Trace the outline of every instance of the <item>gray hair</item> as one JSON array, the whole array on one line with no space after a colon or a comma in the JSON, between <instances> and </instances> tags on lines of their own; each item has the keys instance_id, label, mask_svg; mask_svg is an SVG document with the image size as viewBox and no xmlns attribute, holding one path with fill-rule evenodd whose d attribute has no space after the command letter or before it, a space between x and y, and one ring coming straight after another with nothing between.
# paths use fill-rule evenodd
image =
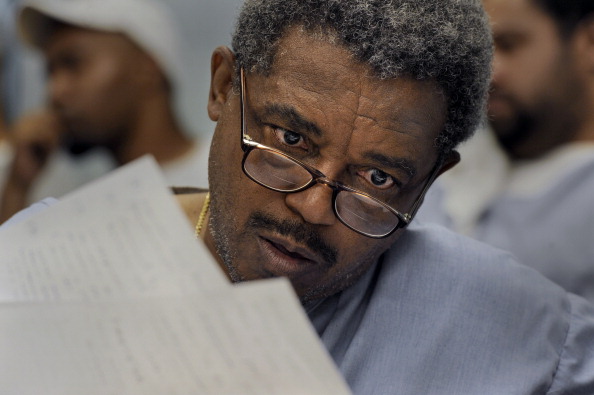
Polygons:
<instances>
[{"instance_id":1,"label":"gray hair","mask_svg":"<svg viewBox=\"0 0 594 395\"><path fill-rule=\"evenodd\" d=\"M447 153L472 135L484 118L490 75L493 48L488 19L482 7L481 0L246 0L238 18L232 42L239 66L251 72L268 73L272 66L278 42L289 27L301 26L308 32L321 32L331 37L335 37L360 61L368 64L378 78L387 79L405 76L420 80L435 80L445 95L447 102L447 117L446 124L436 143L440 153Z\"/></svg>"}]
</instances>

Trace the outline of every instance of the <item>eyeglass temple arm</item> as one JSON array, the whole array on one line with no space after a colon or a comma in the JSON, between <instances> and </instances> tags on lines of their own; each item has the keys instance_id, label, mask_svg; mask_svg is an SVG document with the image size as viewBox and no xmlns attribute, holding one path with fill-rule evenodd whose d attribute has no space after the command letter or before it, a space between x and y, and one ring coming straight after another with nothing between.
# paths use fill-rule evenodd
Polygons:
<instances>
[{"instance_id":1,"label":"eyeglass temple arm","mask_svg":"<svg viewBox=\"0 0 594 395\"><path fill-rule=\"evenodd\" d=\"M241 106L240 110L241 122L240 145L243 151L245 151L247 147L244 143L245 135L245 95L246 87L244 71L243 67L240 67L240 96Z\"/></svg>"},{"instance_id":2,"label":"eyeglass temple arm","mask_svg":"<svg viewBox=\"0 0 594 395\"><path fill-rule=\"evenodd\" d=\"M426 182L419 196L411 208L409 213L404 215L405 220L407 225L412 221L420 207L423 202L426 193L437 177L442 166L443 162L443 157L441 154L433 169L430 176Z\"/></svg>"}]
</instances>

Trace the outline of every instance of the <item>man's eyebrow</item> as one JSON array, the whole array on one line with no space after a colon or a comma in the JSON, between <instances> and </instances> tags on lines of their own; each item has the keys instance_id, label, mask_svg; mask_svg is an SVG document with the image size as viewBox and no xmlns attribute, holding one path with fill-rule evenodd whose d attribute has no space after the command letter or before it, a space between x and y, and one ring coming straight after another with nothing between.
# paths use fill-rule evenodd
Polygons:
<instances>
[{"instance_id":1,"label":"man's eyebrow","mask_svg":"<svg viewBox=\"0 0 594 395\"><path fill-rule=\"evenodd\" d=\"M373 161L383 166L393 169L397 170L401 170L407 173L411 179L417 174L417 170L413 163L409 160L405 158L399 158L389 157L379 153L372 152L368 152L363 155L364 159L365 158Z\"/></svg>"},{"instance_id":2,"label":"man's eyebrow","mask_svg":"<svg viewBox=\"0 0 594 395\"><path fill-rule=\"evenodd\" d=\"M306 130L317 136L321 136L322 132L316 124L303 118L292 106L277 104L267 104L264 108L264 116L276 116L280 117L286 121L291 129L297 131L302 130ZM373 161L385 167L404 171L412 179L417 173L416 168L412 162L405 158L396 158L377 153L368 152L364 154L365 158Z\"/></svg>"},{"instance_id":3,"label":"man's eyebrow","mask_svg":"<svg viewBox=\"0 0 594 395\"><path fill-rule=\"evenodd\" d=\"M305 130L317 136L321 136L323 131L314 123L306 119L298 113L296 109L289 105L273 104L267 104L264 109L264 115L269 117L272 116L278 116L287 122L292 131Z\"/></svg>"}]
</instances>

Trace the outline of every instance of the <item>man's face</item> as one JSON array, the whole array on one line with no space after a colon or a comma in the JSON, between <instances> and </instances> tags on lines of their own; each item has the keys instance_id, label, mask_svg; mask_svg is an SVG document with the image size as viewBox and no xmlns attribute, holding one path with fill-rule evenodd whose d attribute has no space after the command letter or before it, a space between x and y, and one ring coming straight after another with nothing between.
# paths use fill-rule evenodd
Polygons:
<instances>
[{"instance_id":1,"label":"man's face","mask_svg":"<svg viewBox=\"0 0 594 395\"><path fill-rule=\"evenodd\" d=\"M345 49L292 29L280 43L271 73L267 76L254 73L247 73L246 108L247 133L256 141L286 151L321 171L329 178L365 191L403 212L408 212L421 191L437 160L434 140L443 128L445 119L445 101L434 83L403 79L381 81L371 76L367 68L354 60ZM332 209L332 190L321 183L298 193L280 193L265 188L246 177L241 168L243 153L240 147L240 97L223 87L228 96L216 104L217 94L211 94L210 113L217 124L211 148L209 174L212 195L210 232L205 239L211 250L215 249L223 267L234 281L239 281L281 276L288 276L301 299L307 300L332 294L350 285L401 235L401 229L385 239L371 239L349 229L336 218ZM222 86L219 77L215 70L214 86ZM228 83L229 77L220 79Z\"/></svg>"},{"instance_id":2,"label":"man's face","mask_svg":"<svg viewBox=\"0 0 594 395\"><path fill-rule=\"evenodd\" d=\"M44 48L48 74L47 79L49 101L62 120L65 127L65 140L75 145L91 147L97 145L109 146L118 144L119 139L125 138L122 134L133 118L136 104L142 96L140 89L141 83L139 68L141 63L148 58L123 35L107 33L66 26L54 31Z\"/></svg>"},{"instance_id":3,"label":"man's face","mask_svg":"<svg viewBox=\"0 0 594 395\"><path fill-rule=\"evenodd\" d=\"M512 157L535 157L558 145L571 139L576 117L575 112L583 91L578 72L575 68L570 40L563 39L554 19L529 0L484 0L484 5L491 19L495 43L494 72L491 95L489 101L489 117L492 127L503 146Z\"/></svg>"}]
</instances>

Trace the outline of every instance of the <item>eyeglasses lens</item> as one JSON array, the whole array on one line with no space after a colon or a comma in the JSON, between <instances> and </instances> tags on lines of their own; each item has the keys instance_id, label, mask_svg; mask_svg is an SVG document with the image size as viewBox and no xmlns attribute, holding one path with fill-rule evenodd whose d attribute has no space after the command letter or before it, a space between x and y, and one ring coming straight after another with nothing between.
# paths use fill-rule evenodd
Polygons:
<instances>
[{"instance_id":1,"label":"eyeglasses lens","mask_svg":"<svg viewBox=\"0 0 594 395\"><path fill-rule=\"evenodd\" d=\"M244 163L244 168L247 174L258 183L277 191L290 192L298 190L311 182L312 176L307 170L298 163L279 153L261 148L251 149ZM353 192L342 190L336 195L335 210L340 220L350 227L362 233L372 236L380 237L389 233L397 226L399 219L395 214L382 205L366 196Z\"/></svg>"},{"instance_id":2,"label":"eyeglasses lens","mask_svg":"<svg viewBox=\"0 0 594 395\"><path fill-rule=\"evenodd\" d=\"M363 233L374 236L382 236L391 232L398 224L399 220L396 215L385 207L370 198L355 192L341 191L336 198L335 207L336 212L340 219L349 226Z\"/></svg>"},{"instance_id":3,"label":"eyeglasses lens","mask_svg":"<svg viewBox=\"0 0 594 395\"><path fill-rule=\"evenodd\" d=\"M262 184L270 188L281 191L290 192L298 189L308 184L312 179L310 173L300 165L292 160L280 154L264 149L254 149L249 154L244 164L244 168L248 175Z\"/></svg>"}]
</instances>

